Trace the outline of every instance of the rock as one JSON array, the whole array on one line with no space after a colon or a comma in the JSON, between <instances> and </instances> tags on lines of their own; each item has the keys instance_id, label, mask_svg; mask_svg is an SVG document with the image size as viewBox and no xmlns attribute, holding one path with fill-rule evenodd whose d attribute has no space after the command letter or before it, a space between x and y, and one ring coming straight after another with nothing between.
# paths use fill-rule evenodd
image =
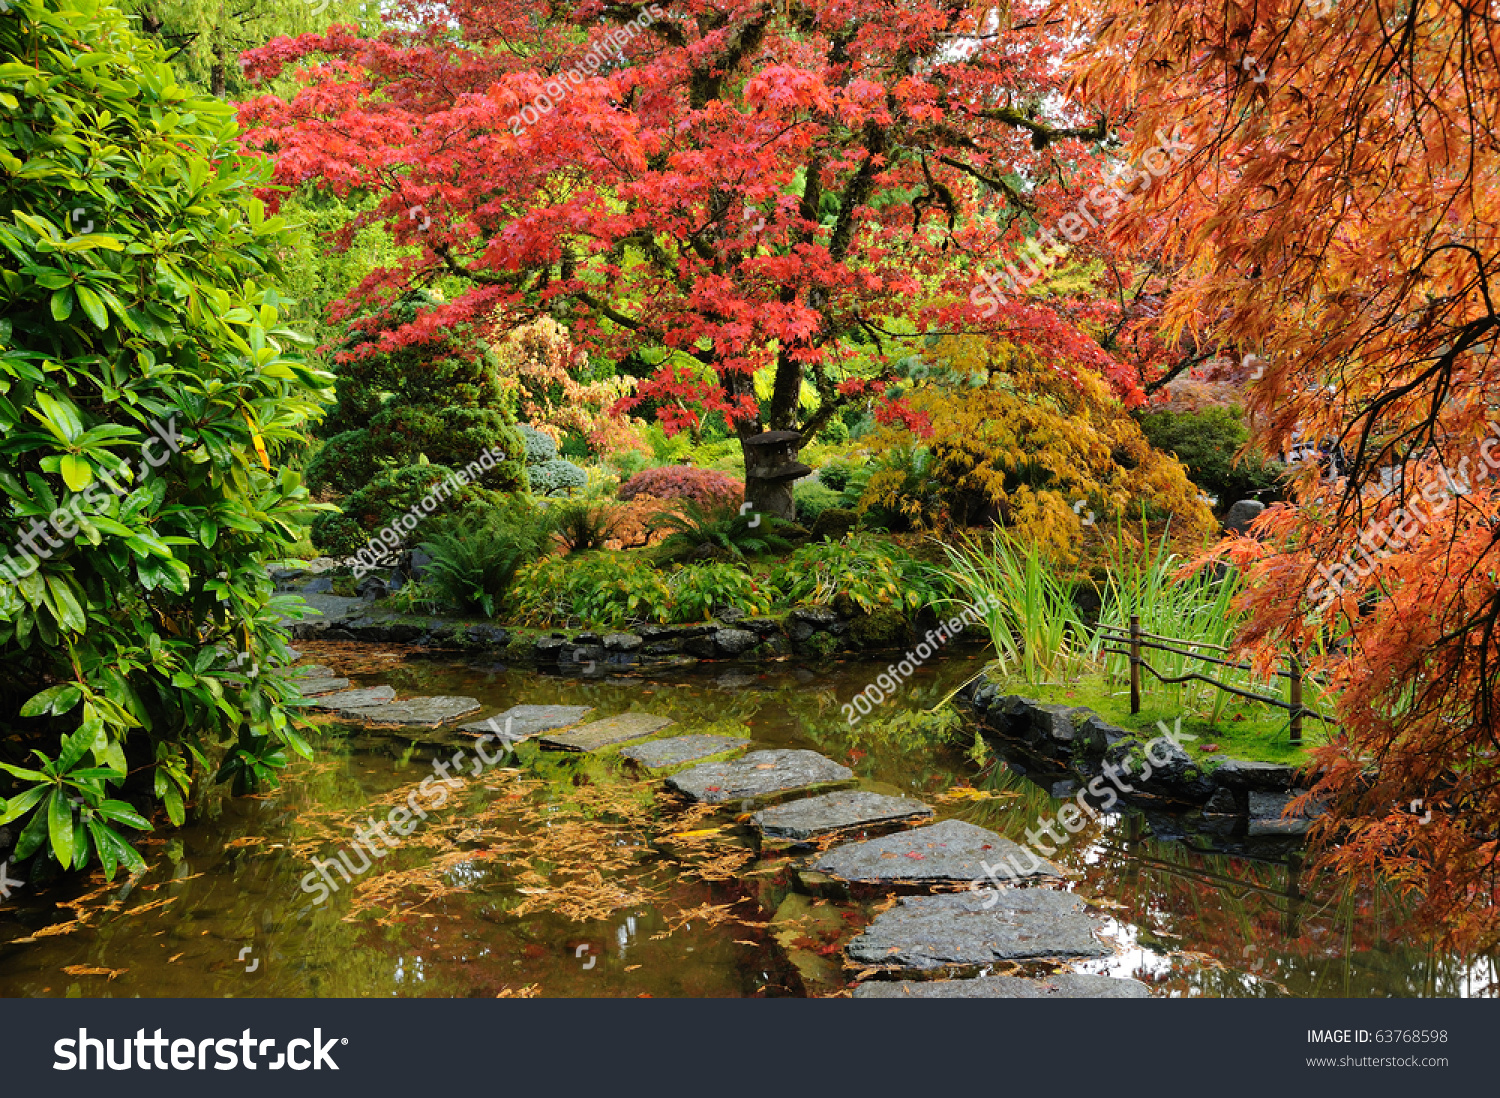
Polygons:
<instances>
[{"instance_id":1,"label":"rock","mask_svg":"<svg viewBox=\"0 0 1500 1098\"><path fill-rule=\"evenodd\" d=\"M347 690L318 698L314 704L314 708L332 710L344 708L360 708L381 705L395 700L395 690L387 685L373 687Z\"/></svg>"},{"instance_id":2,"label":"rock","mask_svg":"<svg viewBox=\"0 0 1500 1098\"><path fill-rule=\"evenodd\" d=\"M1227 758L1212 772L1212 777L1217 784L1234 789L1268 792L1284 791L1293 787L1297 779L1298 768L1288 764L1262 762Z\"/></svg>"},{"instance_id":3,"label":"rock","mask_svg":"<svg viewBox=\"0 0 1500 1098\"><path fill-rule=\"evenodd\" d=\"M824 630L838 622L838 616L832 608L821 606L805 606L794 608L786 617L786 631L793 641L800 643L806 641L816 632Z\"/></svg>"},{"instance_id":4,"label":"rock","mask_svg":"<svg viewBox=\"0 0 1500 1098\"><path fill-rule=\"evenodd\" d=\"M1238 534L1245 534L1251 524L1265 509L1265 504L1252 500L1241 500L1233 504L1226 514L1223 525L1226 531Z\"/></svg>"},{"instance_id":5,"label":"rock","mask_svg":"<svg viewBox=\"0 0 1500 1098\"><path fill-rule=\"evenodd\" d=\"M1220 787L1215 791L1203 807L1204 813L1227 815L1234 815L1239 811L1235 795L1230 789Z\"/></svg>"},{"instance_id":6,"label":"rock","mask_svg":"<svg viewBox=\"0 0 1500 1098\"><path fill-rule=\"evenodd\" d=\"M665 641L645 645L642 651L645 656L664 656L677 654L681 649L680 643L675 641Z\"/></svg>"},{"instance_id":7,"label":"rock","mask_svg":"<svg viewBox=\"0 0 1500 1098\"><path fill-rule=\"evenodd\" d=\"M768 838L801 840L854 827L894 823L933 815L933 809L916 799L886 796L865 791L840 791L793 802L758 812L751 817L751 823Z\"/></svg>"},{"instance_id":8,"label":"rock","mask_svg":"<svg viewBox=\"0 0 1500 1098\"><path fill-rule=\"evenodd\" d=\"M719 654L732 657L741 655L760 644L760 637L755 633L747 630L734 628L719 629L713 636L713 642Z\"/></svg>"},{"instance_id":9,"label":"rock","mask_svg":"<svg viewBox=\"0 0 1500 1098\"><path fill-rule=\"evenodd\" d=\"M840 540L858 525L859 515L851 509L834 507L826 509L814 520L809 532L809 539L814 540Z\"/></svg>"},{"instance_id":10,"label":"rock","mask_svg":"<svg viewBox=\"0 0 1500 1098\"><path fill-rule=\"evenodd\" d=\"M814 752L805 750L776 749L753 752L733 761L704 763L666 779L667 785L697 801L714 803L753 798L786 790L848 780L854 776L852 771Z\"/></svg>"},{"instance_id":11,"label":"rock","mask_svg":"<svg viewBox=\"0 0 1500 1098\"><path fill-rule=\"evenodd\" d=\"M682 650L692 655L702 658L713 658L719 653L713 636L697 636L685 639L682 643Z\"/></svg>"},{"instance_id":12,"label":"rock","mask_svg":"<svg viewBox=\"0 0 1500 1098\"><path fill-rule=\"evenodd\" d=\"M603 635L603 647L610 652L633 652L638 650L643 646L643 637L634 634L622 633L611 633Z\"/></svg>"},{"instance_id":13,"label":"rock","mask_svg":"<svg viewBox=\"0 0 1500 1098\"><path fill-rule=\"evenodd\" d=\"M1121 780L1142 793L1164 795L1196 803L1206 801L1217 785L1186 752L1165 736L1159 736L1143 747L1137 740L1120 740L1105 752L1105 760L1122 768ZM1132 751L1145 753L1144 761L1130 758Z\"/></svg>"},{"instance_id":14,"label":"rock","mask_svg":"<svg viewBox=\"0 0 1500 1098\"><path fill-rule=\"evenodd\" d=\"M514 741L530 738L541 733L575 725L594 710L592 706L518 705L484 721L462 725L459 730L477 734L508 735Z\"/></svg>"},{"instance_id":15,"label":"rock","mask_svg":"<svg viewBox=\"0 0 1500 1098\"><path fill-rule=\"evenodd\" d=\"M746 611L735 607L725 607L716 611L715 616L717 620L727 625L737 624L748 616Z\"/></svg>"},{"instance_id":16,"label":"rock","mask_svg":"<svg viewBox=\"0 0 1500 1098\"><path fill-rule=\"evenodd\" d=\"M532 646L533 658L539 663L558 663L565 659L573 647L567 639L558 637L543 637L536 640Z\"/></svg>"},{"instance_id":17,"label":"rock","mask_svg":"<svg viewBox=\"0 0 1500 1098\"><path fill-rule=\"evenodd\" d=\"M840 846L821 856L811 867L817 872L845 881L874 882L910 881L935 882L1007 881L1013 875L1019 877L1062 876L1057 867L992 831L958 820L949 820L879 838Z\"/></svg>"},{"instance_id":18,"label":"rock","mask_svg":"<svg viewBox=\"0 0 1500 1098\"><path fill-rule=\"evenodd\" d=\"M1041 704L1031 706L1033 734L1041 739L1049 740L1056 746L1071 747L1077 734L1076 723L1093 714L1087 708L1050 704Z\"/></svg>"},{"instance_id":19,"label":"rock","mask_svg":"<svg viewBox=\"0 0 1500 1098\"><path fill-rule=\"evenodd\" d=\"M852 995L857 998L1149 998L1149 991L1145 985L1133 979L1074 973L1066 973L1038 979L1028 979L1011 976L988 976L959 980L940 980L915 982L871 980L858 985Z\"/></svg>"},{"instance_id":20,"label":"rock","mask_svg":"<svg viewBox=\"0 0 1500 1098\"><path fill-rule=\"evenodd\" d=\"M299 592L303 595L323 594L333 592L333 578L328 576L317 576L304 584Z\"/></svg>"},{"instance_id":21,"label":"rock","mask_svg":"<svg viewBox=\"0 0 1500 1098\"><path fill-rule=\"evenodd\" d=\"M433 558L428 554L419 548L414 548L409 555L407 563L407 575L413 580L420 580L433 562Z\"/></svg>"},{"instance_id":22,"label":"rock","mask_svg":"<svg viewBox=\"0 0 1500 1098\"><path fill-rule=\"evenodd\" d=\"M1033 888L1005 888L984 895L968 892L902 898L895 907L879 915L847 948L848 957L861 964L926 969L947 965L978 965L1016 959L1108 956L1112 951L1093 936L1094 923L1084 915L1084 901L1071 893Z\"/></svg>"},{"instance_id":23,"label":"rock","mask_svg":"<svg viewBox=\"0 0 1500 1098\"><path fill-rule=\"evenodd\" d=\"M593 646L575 645L568 648L563 649L558 661L560 667L572 670L581 670L587 673L593 671L597 665L605 660L607 651L601 646Z\"/></svg>"},{"instance_id":24,"label":"rock","mask_svg":"<svg viewBox=\"0 0 1500 1098\"><path fill-rule=\"evenodd\" d=\"M1306 833L1313 818L1321 814L1321 807L1314 806L1312 812L1289 817L1283 815L1293 798L1302 795L1303 790L1277 793L1251 791L1247 794L1249 821L1247 836L1251 838L1274 836L1299 836Z\"/></svg>"},{"instance_id":25,"label":"rock","mask_svg":"<svg viewBox=\"0 0 1500 1098\"><path fill-rule=\"evenodd\" d=\"M351 682L348 678L336 677L321 677L317 678L294 678L294 684L304 697L315 697L348 690L351 686Z\"/></svg>"},{"instance_id":26,"label":"rock","mask_svg":"<svg viewBox=\"0 0 1500 1098\"><path fill-rule=\"evenodd\" d=\"M366 576L358 582L355 588L356 593L359 597L380 600L389 597L391 588L383 577L371 574Z\"/></svg>"},{"instance_id":27,"label":"rock","mask_svg":"<svg viewBox=\"0 0 1500 1098\"><path fill-rule=\"evenodd\" d=\"M582 646L599 646L602 642L601 635L588 631L577 633L573 640L574 644Z\"/></svg>"},{"instance_id":28,"label":"rock","mask_svg":"<svg viewBox=\"0 0 1500 1098\"><path fill-rule=\"evenodd\" d=\"M674 723L671 719L650 714L633 712L589 723L571 731L545 736L539 741L544 748L581 752L591 752L650 735Z\"/></svg>"},{"instance_id":29,"label":"rock","mask_svg":"<svg viewBox=\"0 0 1500 1098\"><path fill-rule=\"evenodd\" d=\"M774 636L782 633L782 624L779 620L770 618L747 618L736 623L739 628L750 630L763 638Z\"/></svg>"},{"instance_id":30,"label":"rock","mask_svg":"<svg viewBox=\"0 0 1500 1098\"><path fill-rule=\"evenodd\" d=\"M412 698L370 707L342 707L337 712L340 717L372 723L388 724L412 727L434 727L454 721L482 707L476 699L459 696L431 696Z\"/></svg>"},{"instance_id":31,"label":"rock","mask_svg":"<svg viewBox=\"0 0 1500 1098\"><path fill-rule=\"evenodd\" d=\"M296 679L303 679L310 680L324 678L337 678L332 668L319 664L313 665L300 665L287 668L286 672L287 676Z\"/></svg>"},{"instance_id":32,"label":"rock","mask_svg":"<svg viewBox=\"0 0 1500 1098\"><path fill-rule=\"evenodd\" d=\"M1104 754L1114 744L1130 737L1130 733L1126 730L1110 724L1098 715L1085 710L1089 714L1077 724L1077 740L1085 751L1094 755Z\"/></svg>"},{"instance_id":33,"label":"rock","mask_svg":"<svg viewBox=\"0 0 1500 1098\"><path fill-rule=\"evenodd\" d=\"M510 633L505 629L497 626L483 625L472 625L463 630L462 641L465 646L483 649L497 649L506 647L510 640Z\"/></svg>"},{"instance_id":34,"label":"rock","mask_svg":"<svg viewBox=\"0 0 1500 1098\"><path fill-rule=\"evenodd\" d=\"M622 756L632 759L648 769L660 769L684 764L748 745L751 741L747 738L723 735L689 735L666 739L655 740L622 749Z\"/></svg>"}]
</instances>

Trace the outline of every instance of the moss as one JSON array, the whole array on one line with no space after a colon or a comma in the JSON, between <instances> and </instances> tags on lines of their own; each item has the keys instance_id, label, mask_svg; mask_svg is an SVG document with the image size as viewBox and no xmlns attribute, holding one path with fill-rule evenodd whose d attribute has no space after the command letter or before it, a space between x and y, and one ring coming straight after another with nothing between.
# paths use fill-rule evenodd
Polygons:
<instances>
[{"instance_id":1,"label":"moss","mask_svg":"<svg viewBox=\"0 0 1500 1098\"><path fill-rule=\"evenodd\" d=\"M819 658L829 658L837 652L839 648L838 639L828 632L816 632L800 645L804 650Z\"/></svg>"},{"instance_id":2,"label":"moss","mask_svg":"<svg viewBox=\"0 0 1500 1098\"><path fill-rule=\"evenodd\" d=\"M856 616L850 621L850 637L856 646L862 648L884 648L897 647L910 639L910 628L908 618L902 610L892 607Z\"/></svg>"}]
</instances>

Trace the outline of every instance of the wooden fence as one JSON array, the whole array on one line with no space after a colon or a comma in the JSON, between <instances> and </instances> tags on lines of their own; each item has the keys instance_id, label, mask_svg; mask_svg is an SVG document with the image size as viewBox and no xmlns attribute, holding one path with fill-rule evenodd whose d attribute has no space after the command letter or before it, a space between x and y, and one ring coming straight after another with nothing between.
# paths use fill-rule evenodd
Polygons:
<instances>
[{"instance_id":1,"label":"wooden fence","mask_svg":"<svg viewBox=\"0 0 1500 1098\"><path fill-rule=\"evenodd\" d=\"M1131 615L1128 634L1105 626L1100 631L1104 641L1128 645L1128 648L1106 647L1101 650L1129 658L1131 712L1136 715L1140 710L1142 668L1164 684L1179 684L1191 681L1200 681L1231 694L1286 710L1290 713L1290 743L1301 743L1304 719L1309 718L1332 724L1332 719L1303 705L1304 671L1296 655L1288 655L1289 670L1272 672L1276 676L1290 680L1289 700L1257 693L1219 681L1203 674L1191 673L1180 676L1165 676L1149 665L1141 655L1144 649L1161 651L1237 670L1252 671L1250 666L1183 649L1190 648L1208 649L1228 655L1231 650L1222 646L1199 642L1182 641L1142 632L1138 615Z\"/></svg>"}]
</instances>

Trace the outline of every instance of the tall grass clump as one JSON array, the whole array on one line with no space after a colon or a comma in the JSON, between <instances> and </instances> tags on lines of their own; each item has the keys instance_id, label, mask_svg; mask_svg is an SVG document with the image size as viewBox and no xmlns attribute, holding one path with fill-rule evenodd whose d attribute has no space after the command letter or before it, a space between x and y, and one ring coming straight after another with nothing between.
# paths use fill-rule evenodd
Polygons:
<instances>
[{"instance_id":1,"label":"tall grass clump","mask_svg":"<svg viewBox=\"0 0 1500 1098\"><path fill-rule=\"evenodd\" d=\"M1009 535L999 531L987 547L967 536L960 546L942 545L950 563L944 574L960 593L951 603L972 607L987 628L1005 674L1018 673L1029 683L1053 681L1074 672L1089 648L1089 631L1073 598L1075 583L1062 577L1035 543L1021 543Z\"/></svg>"}]
</instances>

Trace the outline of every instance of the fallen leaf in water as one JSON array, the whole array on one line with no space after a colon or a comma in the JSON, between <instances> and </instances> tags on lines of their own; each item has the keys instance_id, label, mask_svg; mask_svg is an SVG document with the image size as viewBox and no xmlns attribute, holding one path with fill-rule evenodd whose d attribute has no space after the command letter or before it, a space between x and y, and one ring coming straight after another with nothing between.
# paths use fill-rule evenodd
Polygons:
<instances>
[{"instance_id":1,"label":"fallen leaf in water","mask_svg":"<svg viewBox=\"0 0 1500 1098\"><path fill-rule=\"evenodd\" d=\"M163 907L176 901L178 897L173 896L134 908L130 909L125 912L126 915L135 915L140 914Z\"/></svg>"},{"instance_id":2,"label":"fallen leaf in water","mask_svg":"<svg viewBox=\"0 0 1500 1098\"><path fill-rule=\"evenodd\" d=\"M167 963L170 964L174 963L180 959L184 955L183 953L179 953L169 958L168 959Z\"/></svg>"},{"instance_id":3,"label":"fallen leaf in water","mask_svg":"<svg viewBox=\"0 0 1500 1098\"><path fill-rule=\"evenodd\" d=\"M629 972L634 971L642 967L639 963L635 965L627 966L623 971Z\"/></svg>"},{"instance_id":4,"label":"fallen leaf in water","mask_svg":"<svg viewBox=\"0 0 1500 1098\"><path fill-rule=\"evenodd\" d=\"M111 981L116 977L129 971L128 967L117 970L99 967L92 967L81 965L63 967L62 972L72 976L107 976Z\"/></svg>"}]
</instances>

